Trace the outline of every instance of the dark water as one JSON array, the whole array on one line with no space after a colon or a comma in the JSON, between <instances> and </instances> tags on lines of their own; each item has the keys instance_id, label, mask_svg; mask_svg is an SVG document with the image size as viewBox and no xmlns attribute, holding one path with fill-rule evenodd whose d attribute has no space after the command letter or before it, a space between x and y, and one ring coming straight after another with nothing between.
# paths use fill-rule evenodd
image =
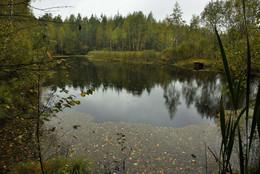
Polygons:
<instances>
[{"instance_id":1,"label":"dark water","mask_svg":"<svg viewBox=\"0 0 260 174\"><path fill-rule=\"evenodd\" d=\"M92 86L96 89L93 95L78 98L82 103L78 106L73 107L74 110L95 116L94 122L98 123L107 122L117 122L121 121L126 122L150 124L154 126L179 127L184 127L189 125L210 124L215 124L214 116L217 110L224 82L223 76L217 73L192 71L176 68L166 68L144 65L127 65L115 63L103 62L94 62L84 58L77 58L68 60L64 63L69 66L68 71L70 82L63 82L64 76L61 67L46 84L51 85L50 91L54 92L61 97L66 95L59 93L60 89L68 89L70 94L77 95Z\"/></svg>"}]
</instances>

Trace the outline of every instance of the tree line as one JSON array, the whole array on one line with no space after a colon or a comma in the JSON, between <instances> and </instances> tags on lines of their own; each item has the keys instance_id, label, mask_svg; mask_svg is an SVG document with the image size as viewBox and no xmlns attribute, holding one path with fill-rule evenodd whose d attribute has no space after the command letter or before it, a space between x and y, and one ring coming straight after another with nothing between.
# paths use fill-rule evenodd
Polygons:
<instances>
[{"instance_id":1,"label":"tree line","mask_svg":"<svg viewBox=\"0 0 260 174\"><path fill-rule=\"evenodd\" d=\"M129 14L125 17L118 13L113 17L108 17L104 14L99 17L93 15L90 17L82 17L79 13L77 16L71 15L64 20L59 15L54 17L50 14L46 14L39 19L41 20L50 21L47 26L50 37L53 42L52 54L86 54L90 51L96 50L109 51L134 51L151 50L163 52L163 57L174 60L193 58L208 59L215 59L219 57L218 52L218 47L215 34L213 29L216 25L222 33L223 40L226 47L230 50L229 54L232 62L237 65L243 63L243 57L246 53L241 51L245 41L244 39L245 31L243 31L242 10L242 2L228 0L226 1L220 0L208 2L200 16L194 14L189 24L183 20L181 8L177 1L171 14L163 20L157 21L153 16L151 11L147 16L140 11ZM250 38L252 41L253 53L255 60L260 57L257 53L259 46L256 39L259 34L259 0L247 1L247 11L248 25L250 29Z\"/></svg>"}]
</instances>

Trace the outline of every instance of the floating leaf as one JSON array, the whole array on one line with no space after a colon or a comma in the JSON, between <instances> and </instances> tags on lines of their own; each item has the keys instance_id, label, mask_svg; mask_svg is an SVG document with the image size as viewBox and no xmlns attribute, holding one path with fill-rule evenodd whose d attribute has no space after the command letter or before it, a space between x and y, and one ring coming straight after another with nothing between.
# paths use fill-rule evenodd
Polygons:
<instances>
[{"instance_id":1,"label":"floating leaf","mask_svg":"<svg viewBox=\"0 0 260 174\"><path fill-rule=\"evenodd\" d=\"M74 102L72 102L68 103L72 106L75 106Z\"/></svg>"},{"instance_id":2,"label":"floating leaf","mask_svg":"<svg viewBox=\"0 0 260 174\"><path fill-rule=\"evenodd\" d=\"M82 126L78 125L73 125L73 129L77 129Z\"/></svg>"}]
</instances>

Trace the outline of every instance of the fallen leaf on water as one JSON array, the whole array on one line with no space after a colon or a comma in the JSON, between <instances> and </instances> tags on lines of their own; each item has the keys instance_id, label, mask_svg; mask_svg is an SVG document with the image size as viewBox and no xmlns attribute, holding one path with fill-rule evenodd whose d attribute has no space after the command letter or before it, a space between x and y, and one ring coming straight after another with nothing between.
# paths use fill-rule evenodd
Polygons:
<instances>
[{"instance_id":1,"label":"fallen leaf on water","mask_svg":"<svg viewBox=\"0 0 260 174\"><path fill-rule=\"evenodd\" d=\"M79 94L83 97L85 97L86 94L84 93Z\"/></svg>"}]
</instances>

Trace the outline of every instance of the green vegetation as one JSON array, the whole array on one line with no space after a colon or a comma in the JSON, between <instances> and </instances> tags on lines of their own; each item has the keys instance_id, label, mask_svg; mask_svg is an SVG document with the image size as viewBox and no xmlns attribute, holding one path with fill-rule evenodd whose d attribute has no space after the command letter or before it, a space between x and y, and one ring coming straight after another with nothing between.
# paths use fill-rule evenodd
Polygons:
<instances>
[{"instance_id":1,"label":"green vegetation","mask_svg":"<svg viewBox=\"0 0 260 174\"><path fill-rule=\"evenodd\" d=\"M72 15L63 21L60 16L53 17L50 13L45 15L39 19L35 18L30 9L30 0L1 0L0 5L0 126L0 173L7 172L18 163L25 160L40 161L36 164L32 162L20 163L17 168L17 172L29 171L33 172L52 173L54 169L61 172L76 173L86 173L92 171L90 166L83 161L67 163L67 160L60 159L44 161L43 156L44 151L41 146L41 135L45 132L54 132L55 128L44 130L42 125L64 109L80 104L76 99L77 96L70 96L48 105L43 104L41 85L50 75L54 67L61 64L63 60L59 58L55 59L52 55L70 55L79 54L101 59L115 59L115 61L143 63L162 63L189 66L191 61L198 60L218 69L225 70L228 80L229 90L234 107L233 108L236 118L225 121L224 108L221 100L221 129L223 138L221 152L221 171L226 172L231 170L230 157L232 153L237 131L238 133L238 143L240 151L240 173L248 173L252 141L256 135L260 136L259 101L259 88L254 107L251 130L249 124L249 116L248 112L250 104L249 97L251 93L250 88L250 76L252 70L260 71L259 16L259 0L244 1L233 0L209 2L200 16L194 16L188 25L183 21L181 8L177 2L174 7L171 15L162 21L156 21L151 13L146 16L141 12L135 12L124 17L118 13L112 19L105 16L97 17L92 14L91 18ZM246 87L247 94L245 110L237 114L239 93L244 83ZM242 113L246 112L245 139L240 132L239 123ZM221 32L217 42L215 38L215 30L216 26ZM78 95L83 96L92 94L93 89L86 91ZM63 78L69 75L65 73L59 75ZM220 64L221 59L224 64L224 69ZM62 92L68 93L67 89L62 89ZM220 44L221 53L217 50ZM233 85L237 78L237 86ZM72 127L77 129L77 124Z\"/></svg>"},{"instance_id":2,"label":"green vegetation","mask_svg":"<svg viewBox=\"0 0 260 174\"><path fill-rule=\"evenodd\" d=\"M72 174L86 174L95 173L94 168L95 168L92 162L91 162L87 159L79 158L75 160L58 158L54 158L56 159L48 160L45 164L45 173L48 174L54 174L52 173L61 174L65 173ZM10 174L32 174L41 173L41 168L38 162L32 161L28 161L30 162L22 162L16 165L12 171L11 170Z\"/></svg>"},{"instance_id":3,"label":"green vegetation","mask_svg":"<svg viewBox=\"0 0 260 174\"><path fill-rule=\"evenodd\" d=\"M88 53L87 57L92 60L92 59L96 61L107 61L124 63L135 64L146 64L167 65L171 65L188 69L193 69L194 65L193 63L196 62L200 62L204 64L204 71L211 70L218 71L219 69L215 66L215 62L214 60L206 59L192 58L194 59L185 59L179 60L175 62L169 62L169 57L171 57L172 56L171 49L167 49L162 52L156 52L152 50L136 51L122 51L124 52L118 51L92 51Z\"/></svg>"},{"instance_id":4,"label":"green vegetation","mask_svg":"<svg viewBox=\"0 0 260 174\"><path fill-rule=\"evenodd\" d=\"M128 53L134 51L138 52L146 50L156 52L160 52L160 56L154 56L151 53L152 59L162 59L168 63L174 63L185 60L196 59L204 60L211 63L211 67L222 70L224 69L220 64L221 60L221 56L218 51L218 43L216 42L214 28L215 24L220 29L224 47L226 48L229 61L232 73L243 71L246 63L244 57L246 56L245 47L245 33L243 29L242 12L242 2L227 0L229 1L217 0L219 1L209 2L200 16L193 15L191 21L188 23L182 19L182 14L181 7L176 3L171 14L165 19L157 22L152 13L146 15L141 12L135 12L124 17L119 14L109 18L104 15L98 17L93 15L89 18L83 17L79 14L76 16L72 15L68 18L62 21L61 16L52 17L52 14L47 14L39 19L45 21L50 21L47 25L48 31L53 44L51 52L56 55L64 54L69 55L87 54L94 55L100 57L104 53L104 58L116 58L121 57L130 61L140 58L133 53ZM249 39L251 43L252 61L252 67L254 71L259 71L260 58L258 52L259 48L258 39L259 34L258 25L259 12L258 7L260 2L256 0L246 2L246 7L248 22L248 27ZM112 51L110 54L102 51ZM141 61L146 63L146 60ZM120 52L126 52L125 54Z\"/></svg>"},{"instance_id":5,"label":"green vegetation","mask_svg":"<svg viewBox=\"0 0 260 174\"><path fill-rule=\"evenodd\" d=\"M160 57L160 53L158 53L152 50L146 50L142 51L138 51L140 52L134 51L122 51L124 52L118 51L93 51L89 52L88 57L97 60L112 60L127 63L125 62L132 63L145 63L143 64L157 63L162 60L158 57Z\"/></svg>"},{"instance_id":6,"label":"green vegetation","mask_svg":"<svg viewBox=\"0 0 260 174\"><path fill-rule=\"evenodd\" d=\"M235 143L237 138L239 150L240 172L242 174L247 173L245 174L256 172L254 173L259 173L260 163L260 152L256 152L259 154L253 154L252 151L254 147L252 145L255 139L260 139L260 89L259 85L258 88L253 107L250 102L251 89L250 91L251 75L251 63L252 59L251 54L250 42L248 30L248 19L246 15L246 9L245 0L242 1L243 7L243 19L244 25L243 27L245 31L246 45L245 57L247 57L246 62L247 63L246 70L239 75L239 79L234 86L234 77L231 76L230 70L230 66L228 62L226 54L221 40L215 25L215 30L217 37L219 43L222 60L228 82L229 94L231 96L233 107L227 119L225 113L223 102L223 99L220 100L220 121L222 137L222 140L220 152L220 156L218 160L220 167L220 173L232 173L232 168L230 160L233 152L233 147ZM242 79L245 75L246 93L246 103L243 109L238 112L238 103L240 96L239 96L242 86ZM242 117L245 112L245 124L241 126L240 122ZM249 118L249 111L250 106L253 110L252 119ZM244 132L240 130L244 128ZM249 119L251 120L251 124L249 120Z\"/></svg>"},{"instance_id":7,"label":"green vegetation","mask_svg":"<svg viewBox=\"0 0 260 174\"><path fill-rule=\"evenodd\" d=\"M43 124L51 119L51 117L65 108L79 104L75 99L76 96L71 96L55 103L51 107L44 103L48 98L42 98L42 90L41 86L45 79L49 77L53 68L62 62L62 60L54 59L48 51L52 42L49 38L45 27L45 21L36 19L31 12L30 7L30 1L16 0L18 1L3 0L0 4L1 11L0 16L0 93L0 123L1 127L0 132L0 173L7 172L18 162L26 160L32 160L39 161L42 173L44 173L41 136L46 132L54 132L52 131L43 129ZM86 92L82 91L82 95L90 94L90 90ZM65 76L67 74L61 74Z\"/></svg>"}]
</instances>

